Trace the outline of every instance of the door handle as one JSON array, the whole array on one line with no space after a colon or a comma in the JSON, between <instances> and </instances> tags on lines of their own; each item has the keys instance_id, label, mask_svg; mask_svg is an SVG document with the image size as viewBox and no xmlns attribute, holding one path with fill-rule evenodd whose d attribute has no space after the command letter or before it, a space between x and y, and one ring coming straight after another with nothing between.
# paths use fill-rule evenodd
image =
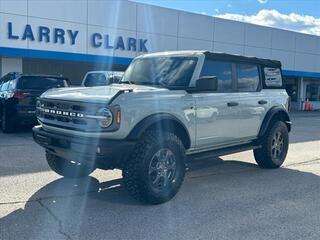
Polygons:
<instances>
[{"instance_id":1,"label":"door handle","mask_svg":"<svg viewBox=\"0 0 320 240\"><path fill-rule=\"evenodd\" d=\"M229 102L228 101L227 106L231 107L233 106L237 106L240 104L237 102Z\"/></svg>"},{"instance_id":2,"label":"door handle","mask_svg":"<svg viewBox=\"0 0 320 240\"><path fill-rule=\"evenodd\" d=\"M261 100L257 102L259 103L257 104L263 105L268 103L269 102L265 100Z\"/></svg>"}]
</instances>

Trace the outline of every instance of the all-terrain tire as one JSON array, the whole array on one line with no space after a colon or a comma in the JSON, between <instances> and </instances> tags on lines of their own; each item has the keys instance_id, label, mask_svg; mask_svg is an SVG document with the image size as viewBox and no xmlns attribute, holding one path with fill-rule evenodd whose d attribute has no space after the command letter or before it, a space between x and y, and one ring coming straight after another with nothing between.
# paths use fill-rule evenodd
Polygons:
<instances>
[{"instance_id":1,"label":"all-terrain tire","mask_svg":"<svg viewBox=\"0 0 320 240\"><path fill-rule=\"evenodd\" d=\"M159 204L167 201L173 198L179 190L185 175L185 149L180 139L174 133L153 130L155 131L147 131L136 145L131 155L128 159L123 169L123 173L124 183L129 193L137 200L150 204ZM168 163L168 166L175 166L174 175L173 170L164 170L165 169L164 162L171 162L175 161L175 165ZM166 155L170 156L170 160L166 161L164 157L160 157L161 151L166 151ZM159 173L155 174L157 171L161 171L162 175L158 178L159 184L156 180ZM170 173L169 171L172 171L172 174L170 180L168 180ZM156 161L161 162L153 166ZM162 176L163 178L163 182L161 187ZM150 172L150 169L154 170L154 172Z\"/></svg>"},{"instance_id":2,"label":"all-terrain tire","mask_svg":"<svg viewBox=\"0 0 320 240\"><path fill-rule=\"evenodd\" d=\"M62 176L68 178L81 178L89 176L95 169L92 167L85 165L74 163L71 162L61 158L47 151L46 152L46 159L49 166L53 171Z\"/></svg>"},{"instance_id":3,"label":"all-terrain tire","mask_svg":"<svg viewBox=\"0 0 320 240\"><path fill-rule=\"evenodd\" d=\"M257 163L260 167L270 169L279 168L283 163L286 157L289 145L289 140L288 131L287 127L285 123L281 121L275 121L269 128L266 133L261 140L262 147L254 150L254 156Z\"/></svg>"}]
</instances>

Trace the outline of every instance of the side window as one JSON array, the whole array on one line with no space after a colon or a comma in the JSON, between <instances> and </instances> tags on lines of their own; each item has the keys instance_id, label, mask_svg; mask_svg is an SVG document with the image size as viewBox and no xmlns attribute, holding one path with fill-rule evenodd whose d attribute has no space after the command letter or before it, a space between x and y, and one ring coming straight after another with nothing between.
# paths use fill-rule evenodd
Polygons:
<instances>
[{"instance_id":1,"label":"side window","mask_svg":"<svg viewBox=\"0 0 320 240\"><path fill-rule=\"evenodd\" d=\"M5 75L1 78L2 83L3 82L5 82L11 80L12 76L12 75L13 74L9 73Z\"/></svg>"},{"instance_id":2,"label":"side window","mask_svg":"<svg viewBox=\"0 0 320 240\"><path fill-rule=\"evenodd\" d=\"M205 60L200 76L216 76L218 80L218 92L232 92L232 63L230 62L211 60Z\"/></svg>"},{"instance_id":3,"label":"side window","mask_svg":"<svg viewBox=\"0 0 320 240\"><path fill-rule=\"evenodd\" d=\"M265 86L268 87L282 87L282 81L281 72L279 68L274 68L266 67L264 68L265 82Z\"/></svg>"},{"instance_id":4,"label":"side window","mask_svg":"<svg viewBox=\"0 0 320 240\"><path fill-rule=\"evenodd\" d=\"M11 80L9 83L9 90L14 90L16 87L16 80Z\"/></svg>"},{"instance_id":5,"label":"side window","mask_svg":"<svg viewBox=\"0 0 320 240\"><path fill-rule=\"evenodd\" d=\"M8 90L9 82L8 80L7 82L3 83L1 87L1 91L5 91Z\"/></svg>"},{"instance_id":6,"label":"side window","mask_svg":"<svg viewBox=\"0 0 320 240\"><path fill-rule=\"evenodd\" d=\"M259 74L258 67L257 65L247 64L237 64L237 88L239 92L252 92L257 90L259 85Z\"/></svg>"},{"instance_id":7,"label":"side window","mask_svg":"<svg viewBox=\"0 0 320 240\"><path fill-rule=\"evenodd\" d=\"M3 82L9 81L15 79L17 77L18 73L12 72L9 73L0 78L0 81Z\"/></svg>"}]
</instances>

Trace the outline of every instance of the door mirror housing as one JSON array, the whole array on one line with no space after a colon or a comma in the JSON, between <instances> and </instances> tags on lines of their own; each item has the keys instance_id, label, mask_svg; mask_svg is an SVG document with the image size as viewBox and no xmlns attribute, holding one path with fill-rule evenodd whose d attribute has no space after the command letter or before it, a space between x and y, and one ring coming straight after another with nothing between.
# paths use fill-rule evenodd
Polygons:
<instances>
[{"instance_id":1,"label":"door mirror housing","mask_svg":"<svg viewBox=\"0 0 320 240\"><path fill-rule=\"evenodd\" d=\"M217 91L218 87L218 80L216 76L202 76L204 77L200 77L196 82L196 86L192 88L189 89L189 92L213 92Z\"/></svg>"}]
</instances>

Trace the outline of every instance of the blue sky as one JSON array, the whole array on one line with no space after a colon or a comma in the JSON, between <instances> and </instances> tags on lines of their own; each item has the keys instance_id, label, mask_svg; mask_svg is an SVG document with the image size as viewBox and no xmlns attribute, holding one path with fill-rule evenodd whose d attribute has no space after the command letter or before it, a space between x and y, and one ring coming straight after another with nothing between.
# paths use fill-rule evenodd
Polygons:
<instances>
[{"instance_id":1,"label":"blue sky","mask_svg":"<svg viewBox=\"0 0 320 240\"><path fill-rule=\"evenodd\" d=\"M265 9L275 9L282 13L287 14L294 12L303 15L309 15L320 18L320 1L318 0L252 0L134 0L134 1L146 3L154 5L194 12L198 13L205 12L209 15L217 15L217 8L220 14L227 13L234 13L251 15L256 13L260 10Z\"/></svg>"},{"instance_id":2,"label":"blue sky","mask_svg":"<svg viewBox=\"0 0 320 240\"><path fill-rule=\"evenodd\" d=\"M241 21L249 22L253 23L303 32L311 34L320 35L320 0L134 0L134 1L181 10L226 18Z\"/></svg>"}]
</instances>

